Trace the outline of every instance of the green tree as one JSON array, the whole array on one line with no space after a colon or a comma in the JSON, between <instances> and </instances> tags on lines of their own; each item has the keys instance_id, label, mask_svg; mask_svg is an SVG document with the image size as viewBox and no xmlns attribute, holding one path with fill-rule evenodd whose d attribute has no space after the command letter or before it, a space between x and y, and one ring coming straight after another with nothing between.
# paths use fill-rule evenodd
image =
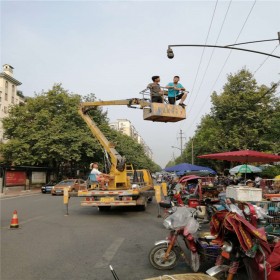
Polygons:
<instances>
[{"instance_id":1,"label":"green tree","mask_svg":"<svg viewBox=\"0 0 280 280\"><path fill-rule=\"evenodd\" d=\"M198 155L209 153L237 150L249 149L276 153L280 152L280 99L275 94L277 84L273 84L270 88L264 85L259 86L251 73L247 69L242 69L235 74L228 75L228 81L224 86L221 95L213 91L211 112L203 117L195 132L193 139L194 143L194 152L195 164L201 164L210 166L219 170L230 167L230 163L225 162L221 164L220 162L208 161L197 158ZM188 160L190 163L191 155L191 141L187 141L186 148L183 153L183 160Z\"/></svg>"},{"instance_id":2,"label":"green tree","mask_svg":"<svg viewBox=\"0 0 280 280\"><path fill-rule=\"evenodd\" d=\"M35 98L29 98L24 105L11 107L9 113L9 117L3 119L3 126L5 130L5 137L10 140L5 144L1 146L1 151L4 157L7 161L12 162L16 165L40 165L53 167L55 169L65 162L72 164L80 162L87 157L92 157L98 152L97 145L97 141L91 137L90 133L86 130L83 122L77 113L77 108L80 102L80 96L70 93L62 88L60 84L55 84L51 90L37 94Z\"/></svg>"},{"instance_id":3,"label":"green tree","mask_svg":"<svg viewBox=\"0 0 280 280\"><path fill-rule=\"evenodd\" d=\"M212 98L213 107L211 111L213 119L216 121L222 137L222 145L224 149L239 150L244 149L267 150L277 149L277 145L272 146L267 135L271 135L275 126L275 119L279 118L279 99L274 97L275 89L271 90L265 85L258 86L256 81L248 70L243 69L235 75L231 74L228 77L228 83L225 84L223 93L219 95L214 91ZM278 143L278 151L279 149L279 141ZM279 131L276 133L279 135Z\"/></svg>"},{"instance_id":4,"label":"green tree","mask_svg":"<svg viewBox=\"0 0 280 280\"><path fill-rule=\"evenodd\" d=\"M70 93L59 84L55 84L51 90L36 95L35 98L28 98L24 105L10 107L9 117L3 119L3 126L5 130L5 137L10 140L5 144L1 144L0 149L5 161L18 165L48 166L58 170L61 166L72 170L83 168L88 169L89 163L93 161L103 162L103 149L97 140L91 133L85 122L78 114L77 109L81 101L95 101L95 94L90 94L82 98L76 94ZM97 108L89 113L108 139L116 143L116 147L120 154L126 156L129 162L139 168L151 168L153 171L159 167L146 156L142 146L138 144L132 139L109 128L107 114L103 112L101 108Z\"/></svg>"}]
</instances>

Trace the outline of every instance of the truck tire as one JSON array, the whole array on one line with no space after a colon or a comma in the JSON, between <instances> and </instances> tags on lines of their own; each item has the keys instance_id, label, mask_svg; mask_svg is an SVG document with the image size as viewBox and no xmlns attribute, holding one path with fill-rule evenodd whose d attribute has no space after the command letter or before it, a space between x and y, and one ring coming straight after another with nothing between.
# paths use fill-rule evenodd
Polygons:
<instances>
[{"instance_id":1,"label":"truck tire","mask_svg":"<svg viewBox=\"0 0 280 280\"><path fill-rule=\"evenodd\" d=\"M163 261L164 256L168 246L166 245L168 244L160 244L153 247L149 254L149 260L152 266L159 270L168 270L173 269L176 265L179 259L179 252L173 247L170 252L168 259L165 261Z\"/></svg>"},{"instance_id":2,"label":"truck tire","mask_svg":"<svg viewBox=\"0 0 280 280\"><path fill-rule=\"evenodd\" d=\"M102 211L109 211L111 207L112 206L98 206L98 210L101 212Z\"/></svg>"}]
</instances>

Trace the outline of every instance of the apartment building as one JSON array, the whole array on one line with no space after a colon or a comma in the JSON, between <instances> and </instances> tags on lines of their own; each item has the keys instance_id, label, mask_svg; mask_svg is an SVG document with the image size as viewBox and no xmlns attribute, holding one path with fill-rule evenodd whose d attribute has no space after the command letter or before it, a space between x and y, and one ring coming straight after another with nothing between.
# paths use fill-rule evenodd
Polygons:
<instances>
[{"instance_id":1,"label":"apartment building","mask_svg":"<svg viewBox=\"0 0 280 280\"><path fill-rule=\"evenodd\" d=\"M5 141L4 137L3 136L4 133L2 125L2 120L3 118L8 116L9 107L15 105L19 104L24 102L24 97L21 92L17 90L17 87L21 85L21 82L17 80L13 77L13 69L14 69L11 65L5 64L4 63L2 72L0 74L0 140L1 142Z\"/></svg>"},{"instance_id":2,"label":"apartment building","mask_svg":"<svg viewBox=\"0 0 280 280\"><path fill-rule=\"evenodd\" d=\"M144 140L139 134L135 128L129 120L125 119L119 119L114 122L112 122L109 124L111 128L115 129L115 130L119 131L124 134L129 136L137 141L137 143L141 144L143 146L145 153L148 157L152 159L153 155L152 151L145 142Z\"/></svg>"}]
</instances>

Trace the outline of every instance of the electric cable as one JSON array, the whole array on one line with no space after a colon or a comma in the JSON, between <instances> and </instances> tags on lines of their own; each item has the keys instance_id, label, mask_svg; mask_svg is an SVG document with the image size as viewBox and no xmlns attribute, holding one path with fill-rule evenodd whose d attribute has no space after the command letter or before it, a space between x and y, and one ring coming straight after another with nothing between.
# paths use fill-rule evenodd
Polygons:
<instances>
[{"instance_id":1,"label":"electric cable","mask_svg":"<svg viewBox=\"0 0 280 280\"><path fill-rule=\"evenodd\" d=\"M230 50L229 54L226 59L218 75L218 76L215 81L214 84L211 89L209 95L208 93L207 99L205 99L204 105L201 107L204 107L208 98L215 87L217 82L219 79L221 74L224 69L226 64L229 59L232 52L232 50ZM234 43L235 44L238 40L249 18L252 12L257 0L255 0L252 6L251 7L249 12L246 18L238 35ZM202 111L202 108L198 113L194 119L194 120L191 125L190 128L195 124L195 121L197 117Z\"/></svg>"},{"instance_id":2,"label":"electric cable","mask_svg":"<svg viewBox=\"0 0 280 280\"><path fill-rule=\"evenodd\" d=\"M254 76L259 69L260 69L269 58L269 56L267 56L257 69L254 71L253 76ZM279 43L273 50L270 54L273 54L275 51L279 46Z\"/></svg>"},{"instance_id":3,"label":"electric cable","mask_svg":"<svg viewBox=\"0 0 280 280\"><path fill-rule=\"evenodd\" d=\"M198 75L204 54L205 50L205 48L204 46L202 53L196 74L194 83L191 91L190 94L189 98L191 98L192 93L195 86ZM217 6L219 0L216 0L215 6L214 9L211 20L208 30L207 37L206 35L205 46L207 43L208 39L212 25L216 10Z\"/></svg>"},{"instance_id":4,"label":"electric cable","mask_svg":"<svg viewBox=\"0 0 280 280\"><path fill-rule=\"evenodd\" d=\"M235 44L236 44L249 18L255 5L257 0L255 0L245 20L245 22L244 22L242 27L234 43ZM213 90L216 85L216 84L219 79L221 74L224 69L226 64L230 57L232 52L232 51L231 49L220 71L216 80L215 81L214 85L213 85L211 90L210 92L214 91Z\"/></svg>"},{"instance_id":5,"label":"electric cable","mask_svg":"<svg viewBox=\"0 0 280 280\"><path fill-rule=\"evenodd\" d=\"M196 99L202 85L207 72L211 61L214 53L215 52L215 48L213 48L212 51L211 55L206 68L204 72L202 80L196 94L195 99L192 103L192 105L195 103ZM230 0L229 4L226 11L223 21L221 26L216 40L214 45L217 45L219 39L224 25L230 8L232 1L233 0ZM189 115L192 109L192 106L189 106L190 108Z\"/></svg>"},{"instance_id":6,"label":"electric cable","mask_svg":"<svg viewBox=\"0 0 280 280\"><path fill-rule=\"evenodd\" d=\"M280 79L279 81L271 86L258 100L253 103L253 105L256 104L269 93L275 89L280 85Z\"/></svg>"}]
</instances>

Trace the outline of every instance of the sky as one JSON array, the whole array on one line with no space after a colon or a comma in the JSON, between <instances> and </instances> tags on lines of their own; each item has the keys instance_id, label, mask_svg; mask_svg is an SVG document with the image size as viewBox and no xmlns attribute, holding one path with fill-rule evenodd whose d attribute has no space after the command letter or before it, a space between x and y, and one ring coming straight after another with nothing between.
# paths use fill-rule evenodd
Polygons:
<instances>
[{"instance_id":1,"label":"sky","mask_svg":"<svg viewBox=\"0 0 280 280\"><path fill-rule=\"evenodd\" d=\"M184 44L217 45L223 46L237 43L278 38L277 34L280 30L280 1L238 1L234 0L214 1L0 1L0 8L1 64L11 64L14 68L14 77L23 84L18 88L26 96L33 96L37 93L49 90L55 83L59 83L70 92L86 95L93 92L99 100L112 100L132 98L141 98L140 92L150 83L152 75L160 75L162 87L172 81L174 75L179 75L181 84L190 92L186 101L187 120L174 123L160 123L144 121L142 110L134 110L123 106L111 107L104 107L110 120L129 119L153 152L153 160L163 168L170 161L180 155L180 130L184 144L193 136L202 116L210 112L211 104L210 96L213 91L221 93L229 74L236 73L244 67L251 71L259 84L269 85L280 80L280 59L252 53L214 48L184 47L174 47L174 59L168 59L166 53L168 45ZM280 56L279 40L238 46L245 48Z\"/></svg>"}]
</instances>

